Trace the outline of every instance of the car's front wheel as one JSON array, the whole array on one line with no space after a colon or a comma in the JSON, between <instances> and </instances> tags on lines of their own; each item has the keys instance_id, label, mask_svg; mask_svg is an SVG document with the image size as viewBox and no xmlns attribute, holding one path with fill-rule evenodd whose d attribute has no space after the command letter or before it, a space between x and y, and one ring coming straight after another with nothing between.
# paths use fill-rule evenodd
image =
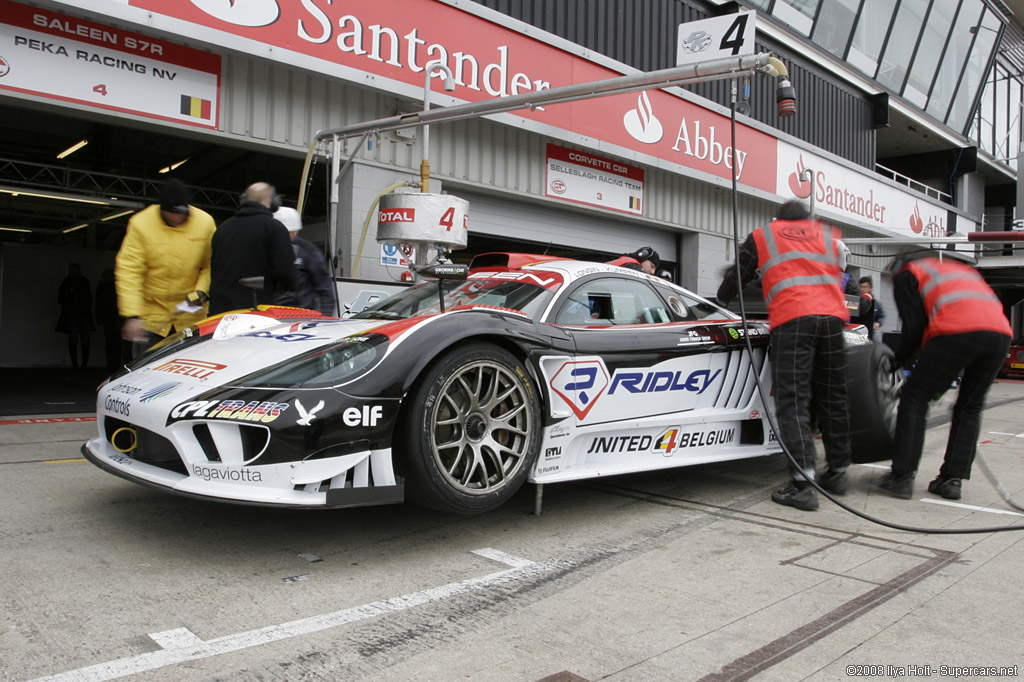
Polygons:
<instances>
[{"instance_id":1,"label":"car's front wheel","mask_svg":"<svg viewBox=\"0 0 1024 682\"><path fill-rule=\"evenodd\" d=\"M491 344L476 343L451 350L430 367L414 389L405 412L404 433L399 435L404 452L400 455L408 481L408 498L414 503L456 513L473 514L492 510L508 500L522 485L536 461L540 442L541 420L539 398L523 363L507 351Z\"/></svg>"}]
</instances>

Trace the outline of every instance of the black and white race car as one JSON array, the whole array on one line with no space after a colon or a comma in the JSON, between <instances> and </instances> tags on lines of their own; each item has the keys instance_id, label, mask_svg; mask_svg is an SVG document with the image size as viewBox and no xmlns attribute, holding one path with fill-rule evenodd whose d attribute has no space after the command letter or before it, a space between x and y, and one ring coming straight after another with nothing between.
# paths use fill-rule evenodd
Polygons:
<instances>
[{"instance_id":1,"label":"black and white race car","mask_svg":"<svg viewBox=\"0 0 1024 682\"><path fill-rule=\"evenodd\" d=\"M222 315L169 338L104 383L98 393L98 435L82 446L83 454L97 466L132 481L191 496L236 503L288 507L347 507L409 501L457 513L479 513L500 506L527 481L543 484L775 454L782 451L766 419L774 404L759 397L755 373L770 396L767 323L741 321L735 314L662 279L615 266L532 255L500 253L477 256L464 280L426 280L348 319L330 319L300 309L272 308ZM894 424L895 392L885 350L851 327L847 335L855 453L882 460Z\"/></svg>"}]
</instances>

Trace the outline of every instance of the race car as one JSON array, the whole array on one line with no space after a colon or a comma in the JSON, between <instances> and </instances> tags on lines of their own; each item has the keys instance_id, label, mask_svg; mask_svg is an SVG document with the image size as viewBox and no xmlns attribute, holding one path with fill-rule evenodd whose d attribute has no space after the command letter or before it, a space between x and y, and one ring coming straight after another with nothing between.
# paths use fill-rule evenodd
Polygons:
<instances>
[{"instance_id":1,"label":"race car","mask_svg":"<svg viewBox=\"0 0 1024 682\"><path fill-rule=\"evenodd\" d=\"M1014 378L1024 376L1024 339L1018 338L1013 341L1004 359L1004 363L999 373L1000 377Z\"/></svg>"},{"instance_id":2,"label":"race car","mask_svg":"<svg viewBox=\"0 0 1024 682\"><path fill-rule=\"evenodd\" d=\"M304 508L338 508L408 501L451 512L469 514L490 511L508 500L526 481L542 484L770 455L782 451L769 422L772 405L767 322L745 321L722 307L658 277L612 265L526 254L498 253L476 256L467 272L420 282L347 319L324 318L312 311L274 307L221 315L170 337L108 379L97 393L98 434L81 448L96 466L129 480L187 496L244 504ZM862 462L887 458L897 403L889 350L867 340L863 328L847 330L854 451Z\"/></svg>"}]
</instances>

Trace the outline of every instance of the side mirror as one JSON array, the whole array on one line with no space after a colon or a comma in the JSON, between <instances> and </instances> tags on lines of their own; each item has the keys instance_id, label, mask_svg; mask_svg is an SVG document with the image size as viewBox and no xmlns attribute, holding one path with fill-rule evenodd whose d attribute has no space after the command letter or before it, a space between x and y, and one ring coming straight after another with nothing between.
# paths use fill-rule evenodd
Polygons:
<instances>
[{"instance_id":1,"label":"side mirror","mask_svg":"<svg viewBox=\"0 0 1024 682\"><path fill-rule=\"evenodd\" d=\"M464 264L437 264L416 271L417 273L427 277L431 277L443 280L448 280L463 281L467 279L469 270L469 266Z\"/></svg>"},{"instance_id":2,"label":"side mirror","mask_svg":"<svg viewBox=\"0 0 1024 682\"><path fill-rule=\"evenodd\" d=\"M253 291L253 308L254 310L258 308L258 302L257 291L262 290L265 285L265 280L264 276L254 276L250 277L245 277L240 279L239 282L242 286L249 288Z\"/></svg>"}]
</instances>

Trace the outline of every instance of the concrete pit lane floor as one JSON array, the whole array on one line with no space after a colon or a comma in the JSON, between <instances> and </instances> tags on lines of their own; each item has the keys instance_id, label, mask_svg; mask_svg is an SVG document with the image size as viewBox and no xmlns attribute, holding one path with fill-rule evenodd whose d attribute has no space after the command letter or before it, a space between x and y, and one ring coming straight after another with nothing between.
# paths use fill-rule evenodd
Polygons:
<instances>
[{"instance_id":1,"label":"concrete pit lane floor","mask_svg":"<svg viewBox=\"0 0 1024 682\"><path fill-rule=\"evenodd\" d=\"M769 493L786 478L783 456L545 487L543 515L534 517L532 485L495 513L461 518L404 505L333 511L273 510L199 502L133 484L101 471L81 458L78 447L97 429L89 414L0 417L0 676L3 680L436 681L548 682L681 680L1022 679L1024 532L936 535L891 530L865 521L822 499L820 512L808 513L770 503ZM912 501L896 500L871 487L887 465L855 465L846 503L869 514L912 526L954 529L1024 523L1024 516L1007 505L977 467L957 504L925 492L944 451L952 393L932 407L923 461ZM978 450L1010 496L1024 500L1024 382L1002 380L992 387Z\"/></svg>"}]
</instances>

